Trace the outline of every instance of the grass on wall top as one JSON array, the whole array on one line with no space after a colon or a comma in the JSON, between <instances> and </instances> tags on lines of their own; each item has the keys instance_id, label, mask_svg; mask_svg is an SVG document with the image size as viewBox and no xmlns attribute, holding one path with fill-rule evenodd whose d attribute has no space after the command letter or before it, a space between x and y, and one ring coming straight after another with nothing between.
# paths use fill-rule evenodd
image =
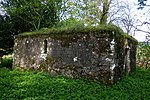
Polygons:
<instances>
[{"instance_id":1,"label":"grass on wall top","mask_svg":"<svg viewBox=\"0 0 150 100\"><path fill-rule=\"evenodd\" d=\"M61 28L43 28L37 31L30 32L26 32L19 35L21 36L25 36L36 35L51 34L68 34L66 35L73 34L82 34L80 33L90 34L91 31L116 31L117 29L117 27L116 26L108 25L103 25L96 27L84 26L78 25L80 26L73 26Z\"/></svg>"},{"instance_id":2,"label":"grass on wall top","mask_svg":"<svg viewBox=\"0 0 150 100\"><path fill-rule=\"evenodd\" d=\"M28 37L32 37L44 35L56 35L54 36L63 35L74 35L89 34L95 34L95 33L99 35L104 34L108 34L113 37L117 38L121 38L123 39L127 38L131 40L132 40L137 43L137 40L133 38L134 37L128 35L125 33L124 33L122 29L114 25L101 25L93 27L89 26L91 27L87 26L87 27L79 25L78 27L76 24L76 26L61 28L43 28L37 31L27 32L20 34L17 36L15 37L22 37L20 38Z\"/></svg>"}]
</instances>

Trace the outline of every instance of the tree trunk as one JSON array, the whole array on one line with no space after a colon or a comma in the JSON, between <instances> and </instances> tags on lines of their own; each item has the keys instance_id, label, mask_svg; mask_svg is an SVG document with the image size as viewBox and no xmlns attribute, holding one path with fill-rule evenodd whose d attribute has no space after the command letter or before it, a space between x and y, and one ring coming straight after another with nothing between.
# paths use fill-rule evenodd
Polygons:
<instances>
[{"instance_id":1,"label":"tree trunk","mask_svg":"<svg viewBox=\"0 0 150 100\"><path fill-rule=\"evenodd\" d=\"M103 7L102 14L100 20L100 24L106 24L107 23L108 13L111 1L112 0L108 1L110 0L104 0L103 3Z\"/></svg>"}]
</instances>

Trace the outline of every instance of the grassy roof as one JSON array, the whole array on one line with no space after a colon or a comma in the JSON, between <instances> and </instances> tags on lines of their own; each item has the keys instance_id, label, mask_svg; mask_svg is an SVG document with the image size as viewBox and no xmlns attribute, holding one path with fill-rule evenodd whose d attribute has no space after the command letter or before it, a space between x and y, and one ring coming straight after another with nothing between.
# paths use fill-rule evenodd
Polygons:
<instances>
[{"instance_id":1,"label":"grassy roof","mask_svg":"<svg viewBox=\"0 0 150 100\"><path fill-rule=\"evenodd\" d=\"M133 38L134 37L128 35L125 33L124 33L122 29L114 25L103 25L96 27L90 27L80 26L81 25L73 27L59 28L43 28L37 31L27 32L20 34L17 36L15 37L23 37L34 36L49 35L71 35L86 34L94 34L96 32L99 34L107 34L105 33L109 34L108 33L112 35L116 35L115 36L120 38L120 36L123 38L127 38L131 40L133 40L137 42L137 40Z\"/></svg>"}]
</instances>

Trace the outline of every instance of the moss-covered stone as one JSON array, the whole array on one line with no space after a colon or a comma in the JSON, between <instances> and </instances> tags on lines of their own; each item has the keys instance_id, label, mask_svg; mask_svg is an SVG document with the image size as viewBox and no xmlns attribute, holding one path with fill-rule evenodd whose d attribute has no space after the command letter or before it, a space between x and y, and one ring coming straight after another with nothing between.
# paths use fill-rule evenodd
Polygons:
<instances>
[{"instance_id":1,"label":"moss-covered stone","mask_svg":"<svg viewBox=\"0 0 150 100\"><path fill-rule=\"evenodd\" d=\"M127 35L119 28L115 26L101 26L97 27L83 27L64 29L43 29L39 31L23 33L15 37L14 54L14 60L13 67L18 66L29 69L31 68L42 71L48 72L52 75L60 74L63 75L73 77L82 77L91 79L98 80L106 84L112 84L118 80L120 80L125 73L130 73L135 70L136 66L136 47L137 41L132 37Z\"/></svg>"},{"instance_id":2,"label":"moss-covered stone","mask_svg":"<svg viewBox=\"0 0 150 100\"><path fill-rule=\"evenodd\" d=\"M135 39L131 36L128 35L122 31L123 30L118 27L113 25L99 25L101 26L93 27L83 27L85 26L81 27L71 27L66 29L60 28L55 28L47 29L49 28L44 28L38 31L28 32L23 33L17 36L18 37L26 37L31 36L29 37L36 36L44 35L48 36L46 35L51 35L51 37L53 37L61 39L60 34L61 36L70 37L76 37L76 35L89 34L91 34L95 36L101 34L99 35L103 36L107 37L105 36L113 37L114 35L114 38L120 38L124 39L127 38L133 40L133 42L138 43L136 39Z\"/></svg>"}]
</instances>

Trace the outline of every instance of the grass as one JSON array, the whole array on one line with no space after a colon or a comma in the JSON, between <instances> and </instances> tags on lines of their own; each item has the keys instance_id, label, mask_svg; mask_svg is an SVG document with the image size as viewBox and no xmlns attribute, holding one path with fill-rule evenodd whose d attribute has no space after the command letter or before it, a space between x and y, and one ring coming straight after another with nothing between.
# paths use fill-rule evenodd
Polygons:
<instances>
[{"instance_id":1,"label":"grass","mask_svg":"<svg viewBox=\"0 0 150 100\"><path fill-rule=\"evenodd\" d=\"M39 30L30 32L26 32L18 35L21 36L30 36L35 35L39 34L38 35L57 34L57 35L59 34L63 35L61 34L72 35L73 33L75 34L79 34L83 33L92 34L89 32L93 31L92 32L98 31L102 32L103 31L110 31L108 32L112 31L116 31L119 32L124 33L119 27L112 25L102 25L95 27L91 27L87 26L89 27L81 26L71 26L64 28L43 28ZM105 33L100 33L103 34Z\"/></svg>"},{"instance_id":2,"label":"grass","mask_svg":"<svg viewBox=\"0 0 150 100\"><path fill-rule=\"evenodd\" d=\"M129 76L126 76L119 82L110 87L111 86L106 86L102 84L96 82L80 79L73 79L60 76L53 77L45 73L37 72L23 71L25 72L15 70L11 70L7 68L3 67L4 68L0 68L0 100L6 99L9 100L18 100L16 99L23 100L74 100L150 100L150 70L146 70L139 68L133 73Z\"/></svg>"},{"instance_id":3,"label":"grass","mask_svg":"<svg viewBox=\"0 0 150 100\"><path fill-rule=\"evenodd\" d=\"M11 69L12 65L12 58L10 57L4 57L4 59L0 67L0 100L150 100L150 69L147 69L137 68L135 72L133 72L129 77L129 75L124 77L123 79L112 86L106 86L103 84L97 82L81 79L74 79L61 76L59 76L53 77L46 73L29 71L21 71L13 70Z\"/></svg>"},{"instance_id":4,"label":"grass","mask_svg":"<svg viewBox=\"0 0 150 100\"><path fill-rule=\"evenodd\" d=\"M133 41L137 44L137 40L133 38L134 37L128 35L125 33L124 33L122 29L114 25L109 25L110 24L106 25L101 25L93 27L91 26L87 26L87 27L78 25L66 27L67 28L43 28L39 30L30 32L27 32L20 34L17 36L15 36L19 38L31 36L35 37L33 36L37 36L39 37L41 35L50 35L54 36L63 35L72 35L70 36L74 35L89 34L97 35L98 34L110 34L110 37L114 37L113 36L120 38L127 38ZM112 33L115 32L115 34Z\"/></svg>"}]
</instances>

